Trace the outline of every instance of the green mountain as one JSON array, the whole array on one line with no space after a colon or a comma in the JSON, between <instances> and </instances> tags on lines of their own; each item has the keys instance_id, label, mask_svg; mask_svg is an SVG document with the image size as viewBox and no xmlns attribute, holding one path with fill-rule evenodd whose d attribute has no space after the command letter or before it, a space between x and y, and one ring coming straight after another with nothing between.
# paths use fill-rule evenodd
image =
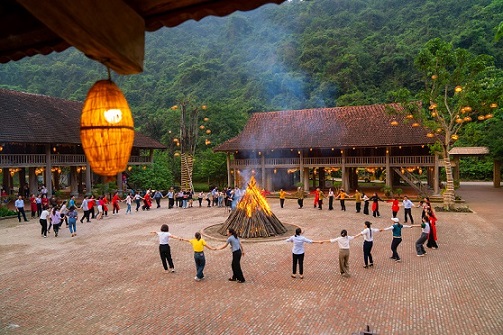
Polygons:
<instances>
[{"instance_id":1,"label":"green mountain","mask_svg":"<svg viewBox=\"0 0 503 335\"><path fill-rule=\"evenodd\" d=\"M268 5L251 12L236 13L224 18L208 17L199 22L190 21L174 28L166 28L147 34L144 72L137 75L112 77L124 91L132 108L137 128L167 144L171 139L167 130L178 129L177 116L168 109L182 96L191 96L194 102L208 105L213 144L217 144L237 134L251 112L387 102L388 92L404 86L412 90L420 87L419 78L413 67L413 60L421 46L430 39L438 37L478 54L483 53L493 56L498 67L503 66L503 41L494 42L495 29L503 19L503 0L323 0L301 1L288 1L281 5ZM87 91L95 81L106 77L105 67L88 59L75 49L70 49L62 53L33 57L0 65L0 86L13 89L72 99L83 100Z\"/></svg>"}]
</instances>

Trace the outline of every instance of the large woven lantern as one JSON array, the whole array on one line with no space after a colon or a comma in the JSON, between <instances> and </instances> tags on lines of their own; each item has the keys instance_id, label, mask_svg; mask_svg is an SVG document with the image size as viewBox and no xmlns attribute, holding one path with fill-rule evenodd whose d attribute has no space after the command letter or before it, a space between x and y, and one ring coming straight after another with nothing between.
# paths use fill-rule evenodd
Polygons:
<instances>
[{"instance_id":1,"label":"large woven lantern","mask_svg":"<svg viewBox=\"0 0 503 335\"><path fill-rule=\"evenodd\" d=\"M134 124L131 112L127 102L123 94L116 84L109 80L100 80L94 84L88 93L82 112L80 132L82 145L87 159L89 162L94 173L104 176L113 176L125 170L127 166L134 140Z\"/></svg>"}]
</instances>

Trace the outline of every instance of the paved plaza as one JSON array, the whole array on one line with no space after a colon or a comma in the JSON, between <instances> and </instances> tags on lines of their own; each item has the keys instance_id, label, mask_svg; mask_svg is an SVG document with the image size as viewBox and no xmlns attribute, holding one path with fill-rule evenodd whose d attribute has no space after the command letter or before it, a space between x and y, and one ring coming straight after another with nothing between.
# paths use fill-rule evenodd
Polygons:
<instances>
[{"instance_id":1,"label":"paved plaza","mask_svg":"<svg viewBox=\"0 0 503 335\"><path fill-rule=\"evenodd\" d=\"M352 242L350 254L350 278L341 277L338 268L338 249L336 243L306 245L304 279L291 279L291 244L279 240L244 244L245 257L241 260L246 283L229 282L231 250L206 251L205 280L194 282L195 269L192 248L187 242L170 241L176 273L168 273L163 270L158 253L158 239L150 231L158 231L162 223L168 223L172 234L188 238L203 228L224 222L228 214L223 208L168 209L164 199L161 208L125 216L124 207L118 215L78 225L78 236L73 238L65 227L58 237L41 238L38 218L20 224L16 219L0 220L0 334L245 334L357 334L368 326L377 334L503 334L503 259L501 246L503 239L503 221L500 208L503 203L503 189L495 189L488 183L464 184L459 191L475 213L438 213L438 250L428 250L427 257L416 257L414 243L421 233L419 228L405 229L399 251L402 263L390 260L391 231L382 232L375 236L373 252L375 267L363 269L362 237ZM390 226L391 207L389 203L381 205L382 219L354 213L354 202L348 202L348 212L342 212L337 201L334 211L314 209L309 198L303 210L297 209L296 200L288 199L282 210L277 199L269 199L273 212L282 222L302 226L305 236L316 240L337 237L343 227L352 235L361 231L365 220L369 219L377 229ZM224 241L206 237L208 244L219 247ZM413 216L419 222L420 210L414 209Z\"/></svg>"}]
</instances>

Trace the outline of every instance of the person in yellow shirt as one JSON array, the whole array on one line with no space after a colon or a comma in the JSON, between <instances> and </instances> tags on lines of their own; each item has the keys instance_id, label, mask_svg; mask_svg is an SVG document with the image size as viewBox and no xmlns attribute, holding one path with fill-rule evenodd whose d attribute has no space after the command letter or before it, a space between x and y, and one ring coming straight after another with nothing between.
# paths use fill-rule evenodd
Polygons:
<instances>
[{"instance_id":1,"label":"person in yellow shirt","mask_svg":"<svg viewBox=\"0 0 503 335\"><path fill-rule=\"evenodd\" d=\"M336 199L339 199L340 201L341 209L342 211L346 211L345 200L345 199L350 196L343 190L345 189L341 189Z\"/></svg>"},{"instance_id":2,"label":"person in yellow shirt","mask_svg":"<svg viewBox=\"0 0 503 335\"><path fill-rule=\"evenodd\" d=\"M287 192L286 192L282 189L281 188L279 192L279 196L280 204L281 208L284 208L285 199L286 199Z\"/></svg>"},{"instance_id":3,"label":"person in yellow shirt","mask_svg":"<svg viewBox=\"0 0 503 335\"><path fill-rule=\"evenodd\" d=\"M204 277L205 258L204 251L204 246L211 250L216 250L204 241L201 237L200 231L195 233L195 238L190 240L178 237L172 236L172 238L176 238L182 241L188 242L192 245L194 252L194 257L196 269L196 275L194 279L196 281L201 281Z\"/></svg>"}]
</instances>

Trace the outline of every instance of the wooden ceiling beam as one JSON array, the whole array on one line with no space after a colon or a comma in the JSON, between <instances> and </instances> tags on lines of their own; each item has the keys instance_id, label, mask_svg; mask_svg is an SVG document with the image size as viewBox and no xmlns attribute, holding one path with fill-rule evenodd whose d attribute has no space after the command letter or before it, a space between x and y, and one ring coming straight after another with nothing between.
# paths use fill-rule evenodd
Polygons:
<instances>
[{"instance_id":1,"label":"wooden ceiling beam","mask_svg":"<svg viewBox=\"0 0 503 335\"><path fill-rule=\"evenodd\" d=\"M81 0L77 1L59 0L44 1L36 0L17 0L21 5L56 34L91 58L100 62L120 74L133 74L142 72L143 68L145 41L145 23L143 18L121 0Z\"/></svg>"}]
</instances>

